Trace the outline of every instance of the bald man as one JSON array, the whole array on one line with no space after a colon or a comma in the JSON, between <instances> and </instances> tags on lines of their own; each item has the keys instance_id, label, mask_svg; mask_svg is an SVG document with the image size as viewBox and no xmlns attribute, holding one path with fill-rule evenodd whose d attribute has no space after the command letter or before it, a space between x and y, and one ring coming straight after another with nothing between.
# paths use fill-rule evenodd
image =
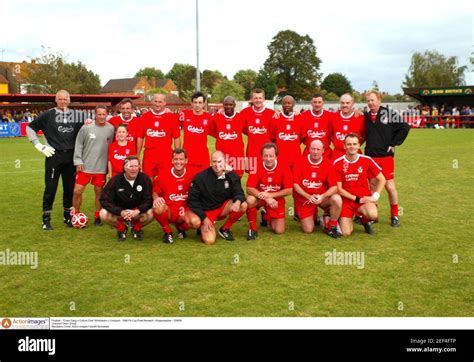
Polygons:
<instances>
[{"instance_id":1,"label":"bald man","mask_svg":"<svg viewBox=\"0 0 474 362\"><path fill-rule=\"evenodd\" d=\"M212 114L213 120L212 127L210 133L212 136L216 138L216 150L222 151L225 155L226 163L231 166L238 176L241 178L245 170L245 161L244 144L242 136L244 124L243 123L243 119L238 112L235 111L236 103L235 98L231 96L224 97L223 105L224 111L223 113L216 113Z\"/></svg>"},{"instance_id":2,"label":"bald man","mask_svg":"<svg viewBox=\"0 0 474 362\"><path fill-rule=\"evenodd\" d=\"M279 153L278 160L292 171L295 164L301 156L301 149L300 145L301 141L302 124L300 115L296 115L294 111L295 100L292 96L288 95L282 98L282 111L278 119L274 119L270 125L270 138L276 145Z\"/></svg>"},{"instance_id":3,"label":"bald man","mask_svg":"<svg viewBox=\"0 0 474 362\"><path fill-rule=\"evenodd\" d=\"M161 169L166 169L171 168L171 161L173 148L180 148L180 132L178 120L176 115L165 110L166 103L164 94L154 94L150 110L144 113L141 118L140 130L138 132L137 147L138 155L140 155L143 144L145 149L142 162L142 166L143 172L152 178L156 177Z\"/></svg>"},{"instance_id":4,"label":"bald man","mask_svg":"<svg viewBox=\"0 0 474 362\"><path fill-rule=\"evenodd\" d=\"M337 194L337 184L335 171L331 161L324 156L325 148L323 143L319 140L315 140L311 142L308 155L304 155L296 165L293 172L293 193L295 210L300 219L302 231L306 233L312 233L315 227L314 216L317 215L318 207L325 210L329 207L330 217L329 224L325 228L325 232L330 236L334 238L338 238L342 236L337 227L337 223L341 212L342 200L339 194Z\"/></svg>"},{"instance_id":5,"label":"bald man","mask_svg":"<svg viewBox=\"0 0 474 362\"><path fill-rule=\"evenodd\" d=\"M211 167L207 168L196 175L191 185L188 198L188 204L192 212L186 221L192 228L200 230L202 241L207 245L211 245L215 243L216 239L216 233L214 225L217 220L223 220L228 214L229 217L219 230L219 235L226 240L231 241L235 239L230 229L235 222L243 215L247 207L243 190L238 175L233 171L225 172L226 168L225 157L224 153L220 151L215 151L211 157Z\"/></svg>"},{"instance_id":6,"label":"bald man","mask_svg":"<svg viewBox=\"0 0 474 362\"><path fill-rule=\"evenodd\" d=\"M361 146L365 140L365 120L363 114L354 111L354 100L352 96L346 93L340 97L340 111L334 114L332 124L331 137L330 137L334 147L332 154L332 160L334 161L340 157L344 156L346 153L344 146L344 140L346 135L353 133L359 137Z\"/></svg>"}]
</instances>

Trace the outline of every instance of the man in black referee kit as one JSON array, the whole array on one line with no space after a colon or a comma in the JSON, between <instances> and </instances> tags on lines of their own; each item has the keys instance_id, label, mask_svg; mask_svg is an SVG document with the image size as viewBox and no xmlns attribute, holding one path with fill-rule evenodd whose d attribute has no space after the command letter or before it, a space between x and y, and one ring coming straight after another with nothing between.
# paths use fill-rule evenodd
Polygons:
<instances>
[{"instance_id":1,"label":"man in black referee kit","mask_svg":"<svg viewBox=\"0 0 474 362\"><path fill-rule=\"evenodd\" d=\"M246 211L247 207L240 179L234 171L226 172L225 155L220 151L215 151L211 157L212 166L204 170L196 175L191 185L188 198L188 204L192 212L188 222L190 226L201 231L201 238L204 243L208 245L214 244L216 239L216 232L214 226L215 221L223 219L229 214L229 218L219 230L219 235L226 240L235 240L230 228Z\"/></svg>"},{"instance_id":2,"label":"man in black referee kit","mask_svg":"<svg viewBox=\"0 0 474 362\"><path fill-rule=\"evenodd\" d=\"M64 90L57 91L55 99L57 106L43 113L30 123L26 129L29 140L35 147L40 152L46 156L45 163L45 188L43 196L43 221L42 226L43 230L52 230L51 219L51 214L60 176L62 177L63 191L64 223L71 228L71 213L72 201L75 178L75 168L73 162L73 156L76 137L85 120L74 117L75 113L68 108L70 101L70 97L68 92ZM42 131L45 138L45 144L40 143L37 134L38 131Z\"/></svg>"}]
</instances>

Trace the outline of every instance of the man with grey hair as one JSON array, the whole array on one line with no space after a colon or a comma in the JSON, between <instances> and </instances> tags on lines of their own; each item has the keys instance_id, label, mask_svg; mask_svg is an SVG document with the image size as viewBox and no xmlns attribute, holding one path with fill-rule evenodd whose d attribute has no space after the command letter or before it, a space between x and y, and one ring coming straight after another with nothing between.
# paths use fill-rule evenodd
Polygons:
<instances>
[{"instance_id":1,"label":"man with grey hair","mask_svg":"<svg viewBox=\"0 0 474 362\"><path fill-rule=\"evenodd\" d=\"M282 110L279 119L273 120L270 125L270 139L275 142L279 152L278 161L292 169L301 156L301 149L300 145L301 141L301 132L302 128L301 117L294 112L295 100L292 96L288 95L282 98Z\"/></svg>"},{"instance_id":2,"label":"man with grey hair","mask_svg":"<svg viewBox=\"0 0 474 362\"><path fill-rule=\"evenodd\" d=\"M51 214L59 180L62 176L63 192L64 223L71 228L71 212L74 185L75 179L75 168L73 162L73 155L76 137L84 121L84 117L74 117L79 113L75 113L68 108L70 101L70 94L65 90L59 90L55 96L56 107L48 110L40 115L28 125L26 129L29 140L35 147L40 152L46 157L45 162L45 187L43 195L43 201L42 230L52 230L51 219ZM38 131L43 131L45 144L41 144L37 135Z\"/></svg>"},{"instance_id":3,"label":"man with grey hair","mask_svg":"<svg viewBox=\"0 0 474 362\"><path fill-rule=\"evenodd\" d=\"M212 114L213 120L212 127L210 131L211 135L216 138L216 150L219 150L223 152L225 156L226 162L235 172L241 178L245 170L245 163L244 144L242 136L244 126L242 117L235 111L236 103L234 96L228 96L224 98L223 104L224 112Z\"/></svg>"}]
</instances>

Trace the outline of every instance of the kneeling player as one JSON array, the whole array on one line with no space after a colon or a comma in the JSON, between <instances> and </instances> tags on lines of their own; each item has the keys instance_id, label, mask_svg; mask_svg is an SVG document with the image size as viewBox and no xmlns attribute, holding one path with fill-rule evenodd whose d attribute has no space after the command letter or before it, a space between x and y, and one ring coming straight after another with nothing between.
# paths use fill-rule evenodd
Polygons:
<instances>
[{"instance_id":1,"label":"kneeling player","mask_svg":"<svg viewBox=\"0 0 474 362\"><path fill-rule=\"evenodd\" d=\"M200 230L202 241L208 245L214 244L216 239L216 232L214 226L215 221L223 219L229 214L229 218L219 230L219 235L226 240L235 240L230 228L245 213L247 206L244 194L239 177L234 171L226 172L225 155L220 151L216 151L212 154L211 161L212 166L198 173L195 177L191 185L189 193L188 204L192 212L186 222L193 228Z\"/></svg>"},{"instance_id":2,"label":"kneeling player","mask_svg":"<svg viewBox=\"0 0 474 362\"><path fill-rule=\"evenodd\" d=\"M173 150L172 161L172 168L168 169L163 169L153 183L153 209L155 218L161 225L164 233L163 242L170 244L174 242L171 228L169 224L174 223L178 231L178 238L182 239L186 237L185 230L190 229L185 220L189 215L190 211L186 203L193 176L186 166L187 162L187 158L185 150L181 148L177 148Z\"/></svg>"},{"instance_id":3,"label":"kneeling player","mask_svg":"<svg viewBox=\"0 0 474 362\"><path fill-rule=\"evenodd\" d=\"M273 143L267 143L262 146L261 153L263 161L257 165L256 172L250 174L247 183L247 202L248 206L247 215L249 223L249 229L247 235L247 240L255 240L257 236L257 212L259 208L264 207L266 211L269 223L273 231L278 234L284 233L285 229L285 196L290 195L292 191L292 176L288 166L278 163L277 157L278 153L277 146Z\"/></svg>"},{"instance_id":4,"label":"kneeling player","mask_svg":"<svg viewBox=\"0 0 474 362\"><path fill-rule=\"evenodd\" d=\"M329 208L330 212L330 219L328 227L325 232L333 238L337 238L342 236L337 227L337 222L340 215L342 204L342 199L337 192L336 175L332 163L322 155L325 151L323 143L319 140L313 140L310 144L308 155L303 156L294 169L293 176L294 200L295 210L300 219L303 232L308 233L313 232L315 225L314 216L317 215L318 207L325 209Z\"/></svg>"},{"instance_id":5,"label":"kneeling player","mask_svg":"<svg viewBox=\"0 0 474 362\"><path fill-rule=\"evenodd\" d=\"M112 177L103 189L100 199L101 206L100 215L102 221L115 227L118 233L118 241L125 241L128 228L132 228L131 232L135 240L142 240L143 236L142 227L153 220L152 201L152 183L148 176L140 171L140 163L137 156L129 156L124 161L124 172Z\"/></svg>"},{"instance_id":6,"label":"kneeling player","mask_svg":"<svg viewBox=\"0 0 474 362\"><path fill-rule=\"evenodd\" d=\"M374 234L369 222L377 220L378 216L378 200L385 184L385 178L382 173L380 167L373 161L371 157L359 154L360 144L359 138L355 133L351 133L345 136L344 145L347 154L333 161L336 172L338 193L342 196L343 202L340 221L340 225L344 236L349 236L353 230L353 216L357 214L361 214L365 232L369 234ZM368 182L369 178L376 178L376 183L375 192L371 193Z\"/></svg>"}]
</instances>

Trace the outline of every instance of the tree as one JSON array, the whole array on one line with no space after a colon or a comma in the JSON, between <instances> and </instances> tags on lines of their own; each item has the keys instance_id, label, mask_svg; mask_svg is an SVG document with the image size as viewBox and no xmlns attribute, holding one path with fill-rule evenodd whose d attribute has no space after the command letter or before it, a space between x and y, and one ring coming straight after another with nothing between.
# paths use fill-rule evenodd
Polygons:
<instances>
[{"instance_id":1,"label":"tree","mask_svg":"<svg viewBox=\"0 0 474 362\"><path fill-rule=\"evenodd\" d=\"M164 74L160 69L152 67L147 67L140 69L135 75L135 77L146 77L148 80L154 77L157 79L163 79L165 78Z\"/></svg>"},{"instance_id":2,"label":"tree","mask_svg":"<svg viewBox=\"0 0 474 362\"><path fill-rule=\"evenodd\" d=\"M66 89L69 93L98 94L101 88L100 79L98 75L87 69L85 65L80 62L76 63L68 63L63 55L60 53L55 54L46 52L44 47L44 54L36 58L32 58L32 64L29 65L27 80L28 84L27 89L28 93L55 93L61 89Z\"/></svg>"},{"instance_id":3,"label":"tree","mask_svg":"<svg viewBox=\"0 0 474 362\"><path fill-rule=\"evenodd\" d=\"M264 64L267 71L270 71L276 75L276 81L277 85L286 89L286 93L290 94L297 99L309 99L322 75L318 72L321 61L316 54L316 48L312 40L308 35L302 36L293 31L285 30L278 33L272 40L268 48L270 54Z\"/></svg>"},{"instance_id":4,"label":"tree","mask_svg":"<svg viewBox=\"0 0 474 362\"><path fill-rule=\"evenodd\" d=\"M225 80L226 80L226 78L221 72L217 70L213 71L209 70L204 70L202 74L201 85L201 87L209 89L212 89L217 85Z\"/></svg>"},{"instance_id":5,"label":"tree","mask_svg":"<svg viewBox=\"0 0 474 362\"><path fill-rule=\"evenodd\" d=\"M412 55L411 64L402 86L407 88L418 87L435 87L460 86L464 84L464 77L467 66L458 66L457 61L457 57L453 56L448 58L441 54L435 50L431 51L427 51L423 54L416 52Z\"/></svg>"},{"instance_id":6,"label":"tree","mask_svg":"<svg viewBox=\"0 0 474 362\"><path fill-rule=\"evenodd\" d=\"M261 68L257 76L255 84L255 88L259 88L264 90L265 92L266 99L272 99L276 96L277 88L276 79L276 75L270 71L266 70L265 68Z\"/></svg>"},{"instance_id":7,"label":"tree","mask_svg":"<svg viewBox=\"0 0 474 362\"><path fill-rule=\"evenodd\" d=\"M196 70L194 66L187 64L175 63L170 71L166 74L166 78L172 79L176 85L181 98L186 101L190 101L190 97L195 90ZM194 85L192 84L194 79Z\"/></svg>"},{"instance_id":8,"label":"tree","mask_svg":"<svg viewBox=\"0 0 474 362\"><path fill-rule=\"evenodd\" d=\"M338 73L331 73L326 76L321 84L321 89L325 90L329 93L334 93L339 97L346 93L352 93L353 90L350 82L344 74Z\"/></svg>"},{"instance_id":9,"label":"tree","mask_svg":"<svg viewBox=\"0 0 474 362\"><path fill-rule=\"evenodd\" d=\"M242 86L245 90L245 99L249 99L251 90L255 88L256 81L258 74L254 70L250 69L246 69L244 70L240 70L236 72L233 78L233 80Z\"/></svg>"},{"instance_id":10,"label":"tree","mask_svg":"<svg viewBox=\"0 0 474 362\"><path fill-rule=\"evenodd\" d=\"M229 96L233 96L238 100L245 100L245 89L241 85L234 81L230 80L225 80L213 87L212 93L211 102L222 102L225 97L231 95Z\"/></svg>"}]
</instances>

